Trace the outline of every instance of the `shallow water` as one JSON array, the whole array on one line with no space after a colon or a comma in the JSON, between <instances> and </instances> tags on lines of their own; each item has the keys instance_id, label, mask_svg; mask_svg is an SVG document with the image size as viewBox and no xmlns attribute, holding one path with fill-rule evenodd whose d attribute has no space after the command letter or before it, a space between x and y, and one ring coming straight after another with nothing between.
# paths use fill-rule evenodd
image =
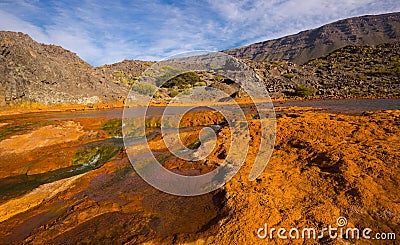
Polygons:
<instances>
[{"instance_id":1,"label":"shallow water","mask_svg":"<svg viewBox=\"0 0 400 245\"><path fill-rule=\"evenodd\" d=\"M365 111L382 110L389 110L400 109L400 99L345 99L323 100L290 101L288 102L278 102L274 103L275 107L281 106L290 107L294 106L303 107L308 107L321 108L328 112L339 113L343 113L360 114ZM1 116L0 119L2 122L6 119L15 119L15 120L27 118L38 120L44 120L49 121L74 119L83 118L98 118L102 117L107 118L123 118L124 108L117 108L115 109L96 110L84 111L62 112L49 112L31 113L8 116ZM140 114L147 110L147 116L153 116L162 115L166 107L160 106L145 108L146 107L131 108L126 111L129 115ZM169 112L181 112L184 107L176 107L176 110L170 108ZM200 110L204 110L208 107L199 106Z\"/></svg>"},{"instance_id":2,"label":"shallow water","mask_svg":"<svg viewBox=\"0 0 400 245\"><path fill-rule=\"evenodd\" d=\"M337 113L360 114L366 111L385 110L400 110L400 99L342 99L340 100L318 100L300 101L296 101L280 103L275 103L274 106L278 106L293 107L291 106L306 107L321 108L328 112Z\"/></svg>"}]
</instances>

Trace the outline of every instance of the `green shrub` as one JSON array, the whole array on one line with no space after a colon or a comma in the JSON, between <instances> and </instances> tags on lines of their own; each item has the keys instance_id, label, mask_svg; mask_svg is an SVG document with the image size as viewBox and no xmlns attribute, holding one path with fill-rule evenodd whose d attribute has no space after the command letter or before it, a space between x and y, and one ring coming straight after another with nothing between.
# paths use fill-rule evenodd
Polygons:
<instances>
[{"instance_id":1,"label":"green shrub","mask_svg":"<svg viewBox=\"0 0 400 245\"><path fill-rule=\"evenodd\" d=\"M174 97L178 95L179 93L179 91L175 90L174 90L170 92L169 95L170 97Z\"/></svg>"},{"instance_id":2,"label":"green shrub","mask_svg":"<svg viewBox=\"0 0 400 245\"><path fill-rule=\"evenodd\" d=\"M290 73L283 74L284 77L290 79L294 78L295 76L295 75L291 73Z\"/></svg>"},{"instance_id":3,"label":"green shrub","mask_svg":"<svg viewBox=\"0 0 400 245\"><path fill-rule=\"evenodd\" d=\"M155 85L149 83L138 81L132 84L132 90L144 95L153 95L157 88Z\"/></svg>"},{"instance_id":4,"label":"green shrub","mask_svg":"<svg viewBox=\"0 0 400 245\"><path fill-rule=\"evenodd\" d=\"M314 88L309 86L298 84L295 88L295 92L297 96L305 97L314 95L315 94L317 90Z\"/></svg>"},{"instance_id":5,"label":"green shrub","mask_svg":"<svg viewBox=\"0 0 400 245\"><path fill-rule=\"evenodd\" d=\"M213 81L218 82L220 82L224 80L224 77L219 75L216 75L213 77Z\"/></svg>"},{"instance_id":6,"label":"green shrub","mask_svg":"<svg viewBox=\"0 0 400 245\"><path fill-rule=\"evenodd\" d=\"M279 61L273 61L270 63L274 66L278 66L282 63Z\"/></svg>"},{"instance_id":7,"label":"green shrub","mask_svg":"<svg viewBox=\"0 0 400 245\"><path fill-rule=\"evenodd\" d=\"M188 85L192 86L197 83L200 82L201 82L201 80L198 74L194 72L186 72L188 73L184 73L172 78L163 84L162 87L167 88L171 88L175 86L182 89L188 87Z\"/></svg>"},{"instance_id":8,"label":"green shrub","mask_svg":"<svg viewBox=\"0 0 400 245\"><path fill-rule=\"evenodd\" d=\"M196 83L195 86L207 86L207 83L203 81Z\"/></svg>"}]
</instances>

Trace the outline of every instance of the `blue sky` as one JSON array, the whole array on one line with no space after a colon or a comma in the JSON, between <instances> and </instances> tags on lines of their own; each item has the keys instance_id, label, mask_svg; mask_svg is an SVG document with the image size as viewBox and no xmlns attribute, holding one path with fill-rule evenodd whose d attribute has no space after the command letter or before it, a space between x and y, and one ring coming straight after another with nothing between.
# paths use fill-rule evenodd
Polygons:
<instances>
[{"instance_id":1,"label":"blue sky","mask_svg":"<svg viewBox=\"0 0 400 245\"><path fill-rule=\"evenodd\" d=\"M93 65L108 64L127 59L158 60L181 52L195 50L221 50L245 45L296 33L303 30L314 28L336 20L359 15L384 13L400 11L400 1L396 0L257 0L250 1L224 0L177 1L173 0L103 1L85 0L51 1L29 0L0 0L0 30L20 31L29 34L35 41L60 45L76 53L83 59Z\"/></svg>"}]
</instances>

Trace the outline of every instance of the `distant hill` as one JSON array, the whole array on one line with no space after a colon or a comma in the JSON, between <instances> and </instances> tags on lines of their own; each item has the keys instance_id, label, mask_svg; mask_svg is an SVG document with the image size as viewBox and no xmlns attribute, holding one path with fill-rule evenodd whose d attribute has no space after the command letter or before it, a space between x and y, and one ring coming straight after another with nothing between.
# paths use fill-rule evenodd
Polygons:
<instances>
[{"instance_id":1,"label":"distant hill","mask_svg":"<svg viewBox=\"0 0 400 245\"><path fill-rule=\"evenodd\" d=\"M101 68L95 68L81 59L75 54L59 46L40 44L33 40L27 34L4 31L0 31L0 106L25 103L54 104L92 104L101 102L106 103L111 103L119 101L123 101L129 91L129 87L125 84L114 81L112 77L116 70L126 68L130 71L135 70L134 75L136 76L145 70L147 62L133 61L127 61L120 64L105 66Z\"/></svg>"},{"instance_id":2,"label":"distant hill","mask_svg":"<svg viewBox=\"0 0 400 245\"><path fill-rule=\"evenodd\" d=\"M351 18L342 20L314 29L301 32L297 34L288 36L273 40L266 41L224 51L225 52L238 58L247 59L258 61L289 61L301 65L312 59L318 58L326 55L337 49L350 45L375 45L392 42L400 40L400 13L389 13L391 14L373 15Z\"/></svg>"}]
</instances>

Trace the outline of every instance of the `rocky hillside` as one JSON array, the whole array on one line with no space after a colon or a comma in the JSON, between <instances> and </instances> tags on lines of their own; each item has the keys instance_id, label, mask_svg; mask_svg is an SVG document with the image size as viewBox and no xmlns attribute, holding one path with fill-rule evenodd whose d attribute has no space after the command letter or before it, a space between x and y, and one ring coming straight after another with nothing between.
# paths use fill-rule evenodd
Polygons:
<instances>
[{"instance_id":1,"label":"rocky hillside","mask_svg":"<svg viewBox=\"0 0 400 245\"><path fill-rule=\"evenodd\" d=\"M374 45L396 41L400 39L400 13L392 13L388 14L364 16L346 19L325 25L319 28L301 32L297 34L276 39L253 44L248 46L227 50L225 52L239 58L249 59L259 61L266 61L283 60L292 62L301 65L312 59L318 58L324 56L337 49L350 45Z\"/></svg>"},{"instance_id":2,"label":"rocky hillside","mask_svg":"<svg viewBox=\"0 0 400 245\"><path fill-rule=\"evenodd\" d=\"M114 64L104 65L96 68L96 70L102 74L102 78L108 81L112 81L114 83L120 84L124 84L130 86L138 79L142 72L146 70L150 66L155 63L154 62L135 60L126 60Z\"/></svg>"},{"instance_id":3,"label":"rocky hillside","mask_svg":"<svg viewBox=\"0 0 400 245\"><path fill-rule=\"evenodd\" d=\"M112 76L116 69L124 69L133 70L132 65L136 70L135 75L139 74L146 66L140 66L148 62L134 62L128 65L129 62L121 62L121 64L117 64L100 68L95 68L82 60L76 54L64 49L60 46L39 44L33 40L27 35L22 33L8 32L0 31L0 106L20 104L27 104L36 103L49 105L50 104L90 104L102 102L107 103L121 101L124 99L128 91L128 86L123 83L115 82Z\"/></svg>"},{"instance_id":4,"label":"rocky hillside","mask_svg":"<svg viewBox=\"0 0 400 245\"><path fill-rule=\"evenodd\" d=\"M372 96L382 97L391 96L400 96L400 42L395 42L374 46L348 46L337 50L325 56L311 61L301 66L291 62L266 62L246 61L256 72L264 82L272 97L305 96L315 95L323 97L349 97Z\"/></svg>"}]
</instances>

